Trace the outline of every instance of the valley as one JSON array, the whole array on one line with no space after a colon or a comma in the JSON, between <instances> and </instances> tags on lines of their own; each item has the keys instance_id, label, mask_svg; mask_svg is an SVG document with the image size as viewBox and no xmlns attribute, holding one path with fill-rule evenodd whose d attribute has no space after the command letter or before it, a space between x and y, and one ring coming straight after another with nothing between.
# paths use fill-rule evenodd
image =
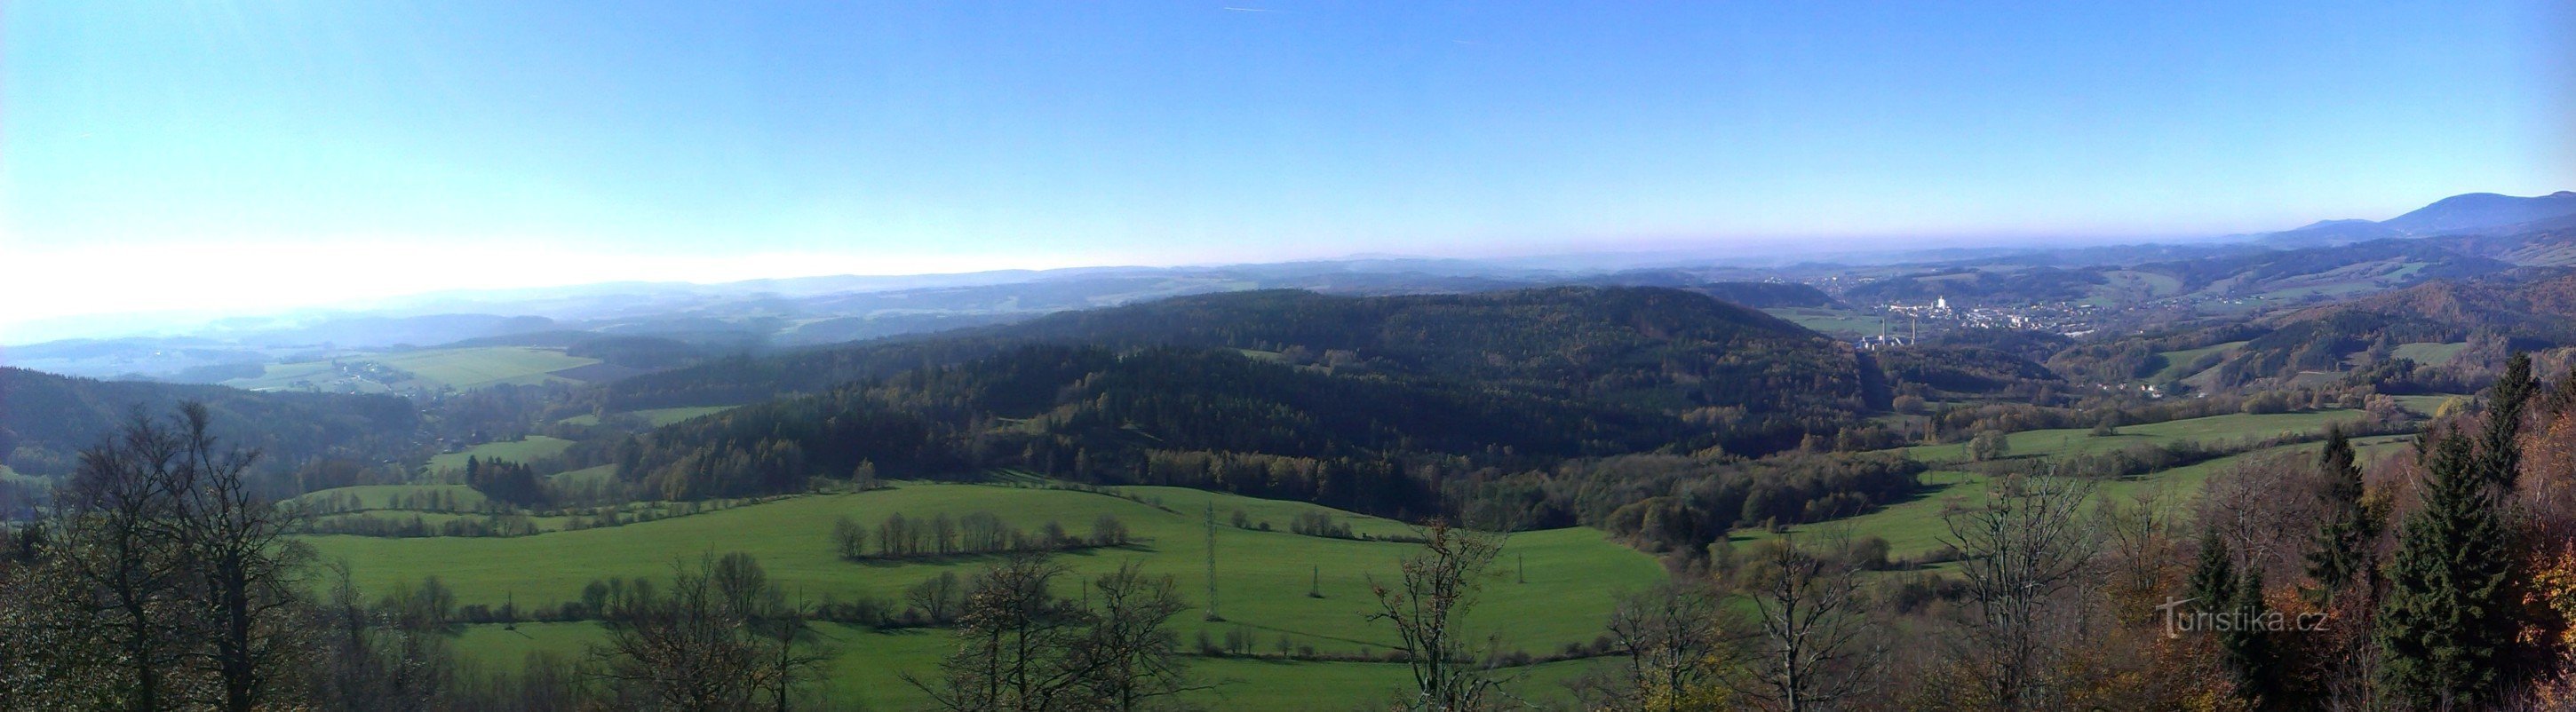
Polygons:
<instances>
[{"instance_id":1,"label":"valley","mask_svg":"<svg viewBox=\"0 0 2576 712\"><path fill-rule=\"evenodd\" d=\"M2310 547L2311 483L2347 455L2376 507L2419 507L2402 490L2437 463L2423 439L2485 425L2499 381L2520 372L2540 391L2569 391L2571 277L2546 264L2479 267L2465 238L2417 235L2404 244L2233 250L2120 265L1973 264L1805 265L1757 281L1738 268L1633 271L1569 280L1528 272L1468 277L1275 271L1364 289L1275 289L1250 279L1103 296L1069 286L1060 311L1029 309L960 328L792 347L729 316L658 336L547 328L531 320L450 320L520 329L433 346L307 352L201 385L0 370L1 504L26 527L98 465L84 453L150 415L203 402L213 436L263 450L245 485L280 502L282 534L314 567L295 595L360 612L355 635L410 642L416 661L529 681L612 663L665 588L749 567L770 608L805 632L764 650L808 657L797 695L812 706L936 707L981 599L1012 566L1045 566L1044 605L1096 625L1093 596L1127 576L1165 587L1160 659L1189 671L1174 700L1224 709L1347 709L1384 704L1414 684L1420 646L1388 611L1435 546L1434 521L1497 543L1460 584L1471 604L1446 624L1473 641L1446 652L1514 701L1555 708L1622 688L1652 652L1632 628L1653 604L1706 607L1711 624L1755 636L1781 565L1869 604L1842 619L1876 632L1973 629L1945 612L1972 601L1982 555L1962 522L2042 506L2105 529L2145 516L2157 557L2178 555L2194 531L2273 553ZM2571 398L2534 399L2528 467L2555 467ZM2289 553L2247 562L2307 582Z\"/></svg>"}]
</instances>

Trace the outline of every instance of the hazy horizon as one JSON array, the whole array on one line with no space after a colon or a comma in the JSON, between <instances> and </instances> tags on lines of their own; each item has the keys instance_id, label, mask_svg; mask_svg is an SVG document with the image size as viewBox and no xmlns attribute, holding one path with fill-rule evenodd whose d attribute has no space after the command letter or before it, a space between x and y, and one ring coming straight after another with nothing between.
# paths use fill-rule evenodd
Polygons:
<instances>
[{"instance_id":1,"label":"hazy horizon","mask_svg":"<svg viewBox=\"0 0 2576 712\"><path fill-rule=\"evenodd\" d=\"M0 331L103 314L276 312L435 292L641 281L717 282L824 275L1258 263L1382 253L1482 259L1587 253L1906 249L2013 244L2168 241L2288 229L2326 218L2384 219L2456 193L2544 194L2576 185L2564 128L2565 8L2549 3L2184 8L1868 8L1846 5L1399 8L1311 3L1027 7L1005 4L673 10L604 3L534 7L491 2L343 7L219 1L175 10L143 3L13 3L0 24L0 248L10 256Z\"/></svg>"}]
</instances>

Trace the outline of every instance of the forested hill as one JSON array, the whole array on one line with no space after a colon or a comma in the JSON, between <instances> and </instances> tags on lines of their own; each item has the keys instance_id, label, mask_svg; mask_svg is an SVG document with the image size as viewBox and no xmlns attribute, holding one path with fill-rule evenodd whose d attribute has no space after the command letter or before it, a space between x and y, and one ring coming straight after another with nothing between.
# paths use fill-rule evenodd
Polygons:
<instances>
[{"instance_id":1,"label":"forested hill","mask_svg":"<svg viewBox=\"0 0 2576 712\"><path fill-rule=\"evenodd\" d=\"M2520 268L2475 278L2438 280L2331 304L2278 312L2250 320L2221 322L2192 329L2078 345L2050 356L2050 366L2060 372L2100 379L2151 378L2183 379L2190 387L2232 389L2332 380L2369 385L2383 392L2457 392L2483 387L2512 351L2576 345L2576 273L2562 268ZM2192 363L2168 361L2173 352L2194 352Z\"/></svg>"},{"instance_id":2,"label":"forested hill","mask_svg":"<svg viewBox=\"0 0 2576 712\"><path fill-rule=\"evenodd\" d=\"M2272 330L2254 338L2219 368L2219 384L2231 385L2304 371L2339 370L2351 363L2396 369L2357 376L2380 382L2428 380L2433 374L2419 374L2392 362L2393 346L2411 343L2463 343L2467 346L2450 360L2454 370L2472 374L2498 368L2510 351L2576 344L2576 273L2546 277L2530 274L2452 281L2437 281L2328 306L2284 314L2259 324Z\"/></svg>"},{"instance_id":3,"label":"forested hill","mask_svg":"<svg viewBox=\"0 0 2576 712\"><path fill-rule=\"evenodd\" d=\"M2281 327L2334 318L2348 314L2364 314L2450 330L2447 334L2406 335L2411 340L2435 340L2444 335L2454 340L2473 331L2494 331L2514 337L2576 344L2576 271L2540 271L2483 279L2436 281L2327 306L2297 311L2267 320L2271 326Z\"/></svg>"},{"instance_id":4,"label":"forested hill","mask_svg":"<svg viewBox=\"0 0 2576 712\"><path fill-rule=\"evenodd\" d=\"M991 356L1015 345L1037 343L1092 345L1117 350L1156 346L1239 349L1259 358L1326 368L1343 375L1364 373L1453 380L1536 395L1639 407L1701 418L1838 422L1875 405L1860 358L1832 340L1761 312L1680 289L1640 287L1567 287L1490 293L1352 297L1283 290L1198 295L1102 310L1063 313L1014 325L757 359L733 359L608 385L609 405L621 408L742 403Z\"/></svg>"},{"instance_id":5,"label":"forested hill","mask_svg":"<svg viewBox=\"0 0 2576 712\"><path fill-rule=\"evenodd\" d=\"M134 411L162 417L183 400L203 401L213 413L218 435L227 441L263 450L274 464L294 464L313 457L338 456L374 461L408 452L419 432L419 411L412 402L395 396L256 392L218 386L91 380L0 366L0 455L12 469L35 474L66 474L76 465L76 453L114 431Z\"/></svg>"},{"instance_id":6,"label":"forested hill","mask_svg":"<svg viewBox=\"0 0 2576 712\"><path fill-rule=\"evenodd\" d=\"M742 359L609 385L654 384L662 395L807 391L576 451L580 464L617 464L622 475L678 499L802 488L808 475L949 476L995 468L1022 468L1072 480L1172 484L1314 501L1390 514L1431 512L1448 473L1546 467L1566 459L1644 452L1764 454L1795 448L1808 434L1829 435L1867 415L1876 368L1839 343L1766 315L1694 293L1662 288L1559 288L1484 294L1345 298L1284 290L1211 295L1052 317L1005 329L769 359ZM814 388L813 378L851 374L860 380ZM656 390L628 390L627 398L654 397Z\"/></svg>"},{"instance_id":7,"label":"forested hill","mask_svg":"<svg viewBox=\"0 0 2576 712\"><path fill-rule=\"evenodd\" d=\"M926 369L806 396L742 407L574 453L584 464L609 463L662 498L687 499L795 490L810 476L951 477L996 468L1021 469L1077 481L1179 485L1318 502L1390 514L1436 512L1439 478L1419 473L1549 464L1567 458L1712 444L1714 435L1667 413L1553 398L1444 380L1378 374L1352 375L1249 357L1230 349L1151 347L1120 353L1093 346L1033 345L952 367Z\"/></svg>"}]
</instances>

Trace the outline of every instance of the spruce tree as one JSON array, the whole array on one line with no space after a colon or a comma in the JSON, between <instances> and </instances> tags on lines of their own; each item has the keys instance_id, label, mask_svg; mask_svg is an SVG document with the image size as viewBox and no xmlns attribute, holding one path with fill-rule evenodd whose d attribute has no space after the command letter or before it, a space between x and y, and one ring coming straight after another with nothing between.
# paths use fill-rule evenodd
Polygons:
<instances>
[{"instance_id":1,"label":"spruce tree","mask_svg":"<svg viewBox=\"0 0 2576 712\"><path fill-rule=\"evenodd\" d=\"M2490 390L2486 424L2481 434L2475 468L2480 478L2508 491L2515 487L2519 468L2519 450L2516 443L2524 410L2530 398L2539 389L2532 375L2532 363L2528 352L2516 352L2509 359L2504 373Z\"/></svg>"},{"instance_id":2,"label":"spruce tree","mask_svg":"<svg viewBox=\"0 0 2576 712\"><path fill-rule=\"evenodd\" d=\"M2399 548L2387 571L2389 594L2381 603L2377 632L2381 650L2381 689L2387 700L2405 708L2478 707L2497 698L2500 657L2511 640L2508 536L2496 507L2492 490L2467 437L2455 431L2445 433L2426 456L2422 507L2407 518L2401 531Z\"/></svg>"},{"instance_id":3,"label":"spruce tree","mask_svg":"<svg viewBox=\"0 0 2576 712\"><path fill-rule=\"evenodd\" d=\"M2205 530L2197 563L2188 581L2188 592L2194 611L2224 612L2235 601L2237 578L2233 570L2231 555L2226 546L2213 530Z\"/></svg>"},{"instance_id":4,"label":"spruce tree","mask_svg":"<svg viewBox=\"0 0 2576 712\"><path fill-rule=\"evenodd\" d=\"M2234 625L2220 627L2220 641L2225 663L2234 676L2239 694L2259 708L2278 700L2277 690L2279 679L2275 666L2269 631L2259 627L2270 610L2263 596L2264 584L2260 568L2249 564L2234 586L2234 596L2226 609L2235 614Z\"/></svg>"},{"instance_id":5,"label":"spruce tree","mask_svg":"<svg viewBox=\"0 0 2576 712\"><path fill-rule=\"evenodd\" d=\"M2346 586L2367 576L2372 567L2369 550L2378 533L2378 525L2363 507L2364 485L2349 438L2339 427L2330 430L2318 463L2322 484L2319 495L2323 505L2319 530L2314 537L2314 550L2307 555L2307 574L2318 583L2318 588L2309 591L2310 599L2322 605L2329 602Z\"/></svg>"}]
</instances>

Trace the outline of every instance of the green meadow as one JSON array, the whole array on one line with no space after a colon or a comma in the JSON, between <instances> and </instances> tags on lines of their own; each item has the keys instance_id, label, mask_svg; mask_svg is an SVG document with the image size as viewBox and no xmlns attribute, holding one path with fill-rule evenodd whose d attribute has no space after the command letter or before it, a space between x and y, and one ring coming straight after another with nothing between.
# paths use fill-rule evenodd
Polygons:
<instances>
[{"instance_id":1,"label":"green meadow","mask_svg":"<svg viewBox=\"0 0 2576 712\"><path fill-rule=\"evenodd\" d=\"M1150 573L1173 575L1192 604L1206 606L1207 508L1214 505L1218 623L1204 621L1204 610L1187 611L1173 621L1185 641L1237 631L1253 635L1257 651L1274 652L1279 638L1329 654L1385 653L1398 642L1382 625L1369 622L1371 580L1387 580L1416 544L1338 539L1291 534L1287 526L1298 512L1321 511L1367 536L1411 533L1400 523L1307 505L1169 488L1121 488L1129 496L1162 501L1160 506L1102 493L1015 486L903 483L890 488L850 494L820 494L635 524L506 538L378 538L332 535L306 538L326 560L346 560L360 588L377 593L433 575L455 590L459 605L540 604L576 600L585 583L610 576L668 578L675 563L710 553L743 552L757 556L785 590L807 597L900 599L905 588L947 572L967 575L992 561L987 556L901 563L854 563L837 558L828 536L837 517L871 524L894 512L910 517L989 512L1018 528L1034 530L1051 520L1080 535L1103 515L1116 516L1141 540L1132 546L1069 552L1057 557L1079 575L1097 574L1134 560ZM1512 534L1469 625L1509 648L1541 655L1597 638L1617 590L1648 587L1665 576L1659 563L1588 528ZM1224 698L1210 704L1244 709L1345 709L1375 700L1406 682L1402 666L1371 663L1197 660ZM948 642L944 631L877 632L839 628L837 677L855 701L902 707L920 699L892 676L901 670L927 671ZM469 627L459 646L489 660L512 660L534 649L576 650L598 631L591 623ZM1527 667L1552 696L1556 680L1576 673L1579 663ZM1348 680L1321 697L1307 693L1318 679ZM1229 521L1241 509L1254 528L1236 528Z\"/></svg>"},{"instance_id":2,"label":"green meadow","mask_svg":"<svg viewBox=\"0 0 2576 712\"><path fill-rule=\"evenodd\" d=\"M1183 695L1183 699L1208 709L1296 712L1339 712L1367 708L1386 709L1411 682L1409 670L1401 663L1291 660L1273 656L1272 637L1263 636L1253 657L1188 657L1186 663L1195 683L1209 688ZM928 697L904 679L904 673L927 677L954 644L945 630L919 629L884 632L828 623L820 625L824 641L836 653L826 664L826 697L875 709L915 709L928 705ZM576 660L604 636L601 626L587 622L465 626L456 640L458 650L487 665L515 665L528 653L542 650ZM1512 667L1497 671L1510 693L1533 701L1562 702L1570 697L1565 682L1613 663L1600 659L1579 659Z\"/></svg>"},{"instance_id":3,"label":"green meadow","mask_svg":"<svg viewBox=\"0 0 2576 712\"><path fill-rule=\"evenodd\" d=\"M2120 428L2120 435L2095 437L2086 430L2047 430L2012 433L2012 458L2025 459L2116 449L2139 443L2160 443L2187 440L2215 442L2321 431L2326 425L2358 418L2356 411L2331 410L2311 413L2218 416ZM1939 468L1922 476L1926 491L1914 498L1892 504L1867 514L1821 523L1784 527L1792 535L1846 530L1853 536L1876 536L1889 541L1891 556L1916 556L1938 548L1947 531L1940 515L1952 505L1973 505L1987 497L1987 478L1970 471ZM2310 442L2277 446L2102 483L2094 494L2098 498L2126 498L2149 489L2161 490L2169 501L2182 505L2195 497L2209 478L2253 459L2282 456L2313 456L2323 443ZM2413 435L2390 435L2354 439L2358 455L2364 463L2405 452ZM1953 467L1966 461L1963 446L1949 444L1908 448L1919 460ZM1779 536L1764 530L1746 530L1731 538L1740 544Z\"/></svg>"},{"instance_id":4,"label":"green meadow","mask_svg":"<svg viewBox=\"0 0 2576 712\"><path fill-rule=\"evenodd\" d=\"M2448 364L2468 345L2464 342L2452 343L2421 342L2402 344L2391 349L2391 356L2412 360L2420 364L2437 366Z\"/></svg>"},{"instance_id":5,"label":"green meadow","mask_svg":"<svg viewBox=\"0 0 2576 712\"><path fill-rule=\"evenodd\" d=\"M1767 313L1821 333L1843 336L1877 335L1882 329L1901 334L1904 326L1901 322L1892 325L1879 314L1845 309L1810 307L1776 307L1761 310Z\"/></svg>"},{"instance_id":6,"label":"green meadow","mask_svg":"<svg viewBox=\"0 0 2576 712\"><path fill-rule=\"evenodd\" d=\"M429 459L428 470L433 473L450 470L463 470L469 457L485 460L500 459L523 463L558 455L573 445L572 441L540 435L519 440L484 443L461 451L434 455Z\"/></svg>"},{"instance_id":7,"label":"green meadow","mask_svg":"<svg viewBox=\"0 0 2576 712\"><path fill-rule=\"evenodd\" d=\"M625 413L642 417L653 427L659 427L699 417L729 410L735 406L699 406L650 409L631 411ZM600 424L600 417L591 413L563 419L562 423L575 425L594 426Z\"/></svg>"},{"instance_id":8,"label":"green meadow","mask_svg":"<svg viewBox=\"0 0 2576 712\"><path fill-rule=\"evenodd\" d=\"M2364 417L2361 411L2346 408L2273 414L2231 414L2118 427L2118 436L2094 437L2090 428L2045 429L2015 432L2007 435L2011 456L2056 456L2115 450L2139 444L2162 444L2181 441L2218 443L2267 438L2283 434L2320 432L2330 425L2355 422ZM1966 442L1903 447L1912 458L1937 465L1967 462Z\"/></svg>"},{"instance_id":9,"label":"green meadow","mask_svg":"<svg viewBox=\"0 0 2576 712\"><path fill-rule=\"evenodd\" d=\"M586 483L609 480L615 477L616 466L612 464L572 470L551 475L548 477L557 487L578 486Z\"/></svg>"},{"instance_id":10,"label":"green meadow","mask_svg":"<svg viewBox=\"0 0 2576 712\"><path fill-rule=\"evenodd\" d=\"M568 356L559 349L509 346L442 349L347 356L335 361L347 365L373 363L408 373L410 377L389 382L343 374L332 360L268 364L260 376L224 381L223 385L254 390L305 389L375 392L411 388L468 390L502 384L530 385L556 381L574 382L552 373L599 363L596 359Z\"/></svg>"},{"instance_id":11,"label":"green meadow","mask_svg":"<svg viewBox=\"0 0 2576 712\"><path fill-rule=\"evenodd\" d=\"M1192 700L1212 708L1268 710L1349 709L1383 703L1410 681L1404 666L1381 662L1291 661L1276 655L1281 643L1330 655L1382 655L1398 643L1383 626L1369 621L1371 580L1387 580L1416 545L1387 539L1416 533L1404 523L1313 505L1167 487L1129 486L1093 492L1045 487L1042 477L1004 475L997 484L904 483L865 492L809 495L612 527L565 530L553 519L537 522L544 533L514 538L378 538L332 535L305 538L327 560L345 560L360 588L378 593L434 575L454 590L458 604L544 606L577 599L584 584L607 577L667 578L678 562L735 551L757 555L783 589L809 600L900 599L907 588L947 572L968 576L994 559L971 556L901 562L852 562L838 558L828 535L842 516L870 526L894 512L913 517L988 512L1025 531L1053 522L1080 536L1104 515L1119 518L1139 540L1130 546L1058 554L1077 577L1098 574L1130 561L1175 580L1195 607L1173 620L1205 689ZM1468 625L1503 648L1543 655L1598 638L1617 591L1647 587L1666 577L1658 562L1585 527L1512 534ZM926 701L900 674L927 674L952 644L945 630L881 630L831 625L831 698L883 708L915 707ZM2361 417L2357 410L2327 410L2263 415L2233 414L2124 427L2114 436L2093 436L2088 428L2011 433L2012 458L2037 458L2191 440L2217 443L2316 431ZM1944 508L1985 497L1985 479L1958 467L1966 458L1961 444L1906 448L1935 467L1922 494L1865 515L1784 530L1797 535L1837 529L1888 539L1894 556L1918 556L1940 547ZM507 667L534 650L577 656L603 634L595 622L465 626L458 647L479 660ZM2106 483L2096 496L2118 497L2160 487L2184 503L2210 477L2251 458L2315 453L2317 442L2275 447ZM1564 681L1606 663L1596 659L1511 667L1517 694L1560 701ZM560 452L566 441L532 437L439 456L432 468L461 466L465 455L522 459ZM379 507L402 493L448 492L462 501L481 497L456 484L331 489ZM1230 633L1250 636L1255 656L1205 657L1194 654L1199 636L1222 640ZM1324 538L1289 531L1302 514L1349 527L1357 539ZM2402 451L2405 435L2358 440L2365 459ZM1205 621L1212 513L1218 622ZM602 466L554 475L560 481L614 476ZM1738 544L1779 536L1754 530L1737 535Z\"/></svg>"},{"instance_id":12,"label":"green meadow","mask_svg":"<svg viewBox=\"0 0 2576 712\"><path fill-rule=\"evenodd\" d=\"M2148 380L2159 382L2187 377L2199 372L2191 367L2194 361L2207 354L2231 352L2245 345L2247 341L2235 341L2195 349L2161 352L2166 361L2167 365L2157 373L2150 376Z\"/></svg>"}]
</instances>

